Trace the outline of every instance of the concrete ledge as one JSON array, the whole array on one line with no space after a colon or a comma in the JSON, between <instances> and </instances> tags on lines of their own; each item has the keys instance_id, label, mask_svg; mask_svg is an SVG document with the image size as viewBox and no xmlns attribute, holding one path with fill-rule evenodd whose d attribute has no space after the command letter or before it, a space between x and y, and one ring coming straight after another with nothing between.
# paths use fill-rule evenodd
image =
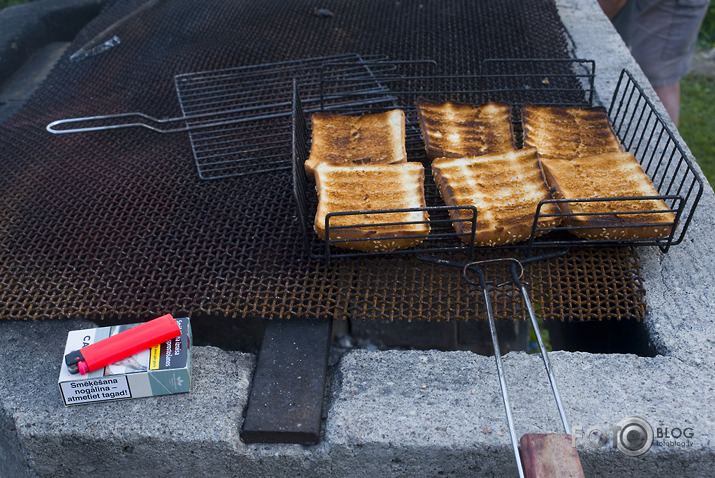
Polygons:
<instances>
[{"instance_id":1,"label":"concrete ledge","mask_svg":"<svg viewBox=\"0 0 715 478\"><path fill-rule=\"evenodd\" d=\"M26 357L33 347L32 360L19 367L8 359L0 362L4 385L0 395L6 424L14 424L15 447L5 463L4 476L114 476L119 469L126 476L153 476L170 473L180 476L354 476L513 476L515 470L492 358L467 352L409 351L348 351L334 371L329 389L323 441L318 446L242 444L238 436L254 364L253 355L197 346L192 391L188 394L64 408L56 385L58 354L64 343L64 331L92 324L79 321L62 322L3 323L0 344L7 357ZM713 412L704 406L713 392L706 385L715 382L715 370L710 367L694 367L670 357L643 358L630 355L600 355L558 352L550 354L572 427L610 427L630 414L647 417L653 427L691 427L694 431L693 444L687 448L655 447L643 457L630 458L609 447L592 449L583 438L576 441L587 476L632 474L636 476L706 476L715 457L712 432ZM505 359L518 433L561 431L561 426L539 357L510 352Z\"/></svg>"},{"instance_id":2,"label":"concrete ledge","mask_svg":"<svg viewBox=\"0 0 715 478\"><path fill-rule=\"evenodd\" d=\"M365 454L363 468L371 468L363 474L343 469L336 476L516 476L493 359L465 352L377 352L354 351L345 356L336 377L327 419L326 441L331 447L352 448L360 454L363 446L370 446L372 459ZM713 449L713 412L701 409L713 392L702 384L712 383L715 373L712 368L696 368L667 357L643 358L630 355L602 355L556 352L550 355L572 428L580 425L585 431L594 426L608 428L629 415L647 416L653 427L694 427L693 447L676 450L657 446L641 457L631 458L612 448L591 448L583 438L576 441L586 476L707 476L715 457ZM518 434L563 432L539 356L511 353L505 356L505 366Z\"/></svg>"},{"instance_id":3,"label":"concrete ledge","mask_svg":"<svg viewBox=\"0 0 715 478\"><path fill-rule=\"evenodd\" d=\"M153 476L170 473L175 476L369 477L382 476L513 476L515 470L493 359L466 352L408 351L350 351L333 369L326 397L323 440L316 446L242 444L239 433L255 360L253 355L207 347L194 347L194 381L191 394L65 408L62 404L56 382L65 336L69 329L93 326L90 322L76 321L23 323L0 321L0 376L4 377L0 395L0 476ZM613 441L597 449L581 438L576 440L586 476L710 476L715 458L715 364L711 358L715 345L715 302L713 278L715 252L715 196L707 186L685 241L664 254L655 249L640 250L648 302L645 324L659 357L555 352L551 357L571 425L586 431L593 426L608 429L632 414L645 418L655 428L693 429L690 445L659 443L641 457L629 457L612 447ZM652 99L656 96L596 3L586 0L557 0L561 16L576 44L576 56L597 60L596 92L605 103L611 98L622 67L633 71ZM504 357L518 433L561 431L540 358L515 351Z\"/></svg>"},{"instance_id":4,"label":"concrete ledge","mask_svg":"<svg viewBox=\"0 0 715 478\"><path fill-rule=\"evenodd\" d=\"M195 347L191 393L179 395L105 403L100 406L62 406L56 382L59 370L57 351L63 350L68 330L95 326L87 321L4 323L0 342L3 352L0 374L4 377L1 394L4 422L14 423L14 430L3 427L3 443L10 443L14 431L16 444L7 458L9 467L3 466L0 476L24 476L3 474L6 470L24 470L27 476L107 476L119 472L128 476L156 476L157 472L177 471L182 476L208 476L227 465L240 446L238 436L254 364L254 356L237 352L228 352L212 347ZM29 351L32 358L24 361Z\"/></svg>"}]
</instances>

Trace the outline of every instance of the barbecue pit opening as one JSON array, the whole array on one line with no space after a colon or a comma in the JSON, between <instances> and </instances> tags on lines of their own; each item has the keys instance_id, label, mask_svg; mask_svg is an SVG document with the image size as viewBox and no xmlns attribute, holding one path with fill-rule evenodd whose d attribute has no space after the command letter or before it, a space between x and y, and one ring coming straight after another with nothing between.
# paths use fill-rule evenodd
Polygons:
<instances>
[{"instance_id":1,"label":"barbecue pit opening","mask_svg":"<svg viewBox=\"0 0 715 478\"><path fill-rule=\"evenodd\" d=\"M335 364L342 354L352 349L384 350L395 349L437 350L445 351L468 350L481 355L494 355L487 320L417 321L366 319L334 319L332 329L331 362ZM643 321L629 320L574 321L544 320L542 324L542 336L552 350L575 351L603 354L632 354L645 357L658 355ZM260 348L266 321L256 318L235 319L197 316L192 319L192 327L196 346L214 346L227 350L235 350L257 354ZM527 351L538 354L528 320L496 320L497 332L502 353L514 351Z\"/></svg>"},{"instance_id":2,"label":"barbecue pit opening","mask_svg":"<svg viewBox=\"0 0 715 478\"><path fill-rule=\"evenodd\" d=\"M577 351L596 353L633 354L644 357L653 357L658 354L651 340L644 321L626 320L582 321L566 321L546 320L545 327L548 331L552 349L572 352Z\"/></svg>"}]
</instances>

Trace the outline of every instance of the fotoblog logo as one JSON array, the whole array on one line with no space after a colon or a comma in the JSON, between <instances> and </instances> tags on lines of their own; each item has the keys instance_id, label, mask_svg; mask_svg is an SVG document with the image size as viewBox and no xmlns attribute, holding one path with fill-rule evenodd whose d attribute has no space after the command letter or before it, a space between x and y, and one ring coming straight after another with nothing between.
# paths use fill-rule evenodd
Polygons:
<instances>
[{"instance_id":1,"label":"fotoblog logo","mask_svg":"<svg viewBox=\"0 0 715 478\"><path fill-rule=\"evenodd\" d=\"M609 441L610 436L613 447L618 449L626 455L634 457L642 455L649 451L653 445L654 433L652 426L645 419L635 416L629 416L620 421L617 425L609 427L607 431L604 427L597 426L591 427L584 431L584 427L578 426L572 428L572 442L574 447L578 446L577 442L584 441L589 446L593 448L600 448L606 445Z\"/></svg>"},{"instance_id":2,"label":"fotoblog logo","mask_svg":"<svg viewBox=\"0 0 715 478\"><path fill-rule=\"evenodd\" d=\"M617 434L617 448L623 453L629 456L639 456L650 450L653 444L654 435L652 426L645 420L639 417L631 416L620 421L617 426L620 427Z\"/></svg>"}]
</instances>

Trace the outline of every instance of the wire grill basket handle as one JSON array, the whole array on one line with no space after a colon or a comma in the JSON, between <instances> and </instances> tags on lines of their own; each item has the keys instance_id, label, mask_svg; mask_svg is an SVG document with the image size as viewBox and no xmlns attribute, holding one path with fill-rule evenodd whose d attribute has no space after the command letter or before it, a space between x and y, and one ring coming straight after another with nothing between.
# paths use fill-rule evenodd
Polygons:
<instances>
[{"instance_id":1,"label":"wire grill basket handle","mask_svg":"<svg viewBox=\"0 0 715 478\"><path fill-rule=\"evenodd\" d=\"M516 433L506 381L506 377L500 351L491 297L491 290L512 283L519 288L527 309L530 322L535 334L544 366L546 370L565 434L570 436L570 428L556 381L540 332L534 308L527 289L522 280L524 271L523 263L514 258L501 258L462 263L421 255L420 259L435 263L461 268L463 277L469 284L479 287L484 298L497 371L513 452L520 477L530 478L543 475L533 471L534 454L540 452L539 448L531 447L536 442L551 435L540 436L531 434L524 435L521 441L524 445L520 451L520 440ZM559 443L546 452L555 451L560 456L551 458L552 462L561 460L572 470L581 471L574 476L583 476L577 452L571 449L564 451L564 440L550 440L550 444ZM505 265L510 268L511 281L496 285L492 285L487 281L484 266ZM530 262L550 257L551 255L530 257L523 262ZM525 454L528 466L526 473L521 454ZM559 255L569 251L565 250L552 254ZM549 461L547 456L542 462Z\"/></svg>"},{"instance_id":2,"label":"wire grill basket handle","mask_svg":"<svg viewBox=\"0 0 715 478\"><path fill-rule=\"evenodd\" d=\"M265 113L244 117L235 115L247 112L247 108L210 112L170 118L157 118L138 112L133 112L85 117L62 119L51 122L46 127L47 131L54 134L60 134L79 133L137 127L143 127L159 133L175 133L210 128L232 124L290 116L290 113ZM80 126L75 127L63 128L67 125Z\"/></svg>"},{"instance_id":3,"label":"wire grill basket handle","mask_svg":"<svg viewBox=\"0 0 715 478\"><path fill-rule=\"evenodd\" d=\"M541 337L535 312L528 292L522 280L524 269L523 264L515 258L499 258L465 263L462 270L463 278L469 283L481 288L485 303L493 347L499 382L513 450L520 477L526 477L519 447L519 439L516 433L501 355L495 323L490 294L491 289L505 285L506 283L493 286L487 283L483 265L505 264L510 266L513 283L519 288L527 309L530 321L536 337L544 366L546 370L562 423L566 435L570 435L570 429L553 371ZM476 281L470 275L470 271L476 275Z\"/></svg>"}]
</instances>

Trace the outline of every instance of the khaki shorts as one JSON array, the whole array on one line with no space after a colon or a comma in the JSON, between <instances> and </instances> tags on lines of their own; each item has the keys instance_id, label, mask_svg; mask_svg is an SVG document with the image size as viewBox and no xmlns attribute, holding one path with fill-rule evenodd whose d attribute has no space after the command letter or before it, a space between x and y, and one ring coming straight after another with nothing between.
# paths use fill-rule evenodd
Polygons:
<instances>
[{"instance_id":1,"label":"khaki shorts","mask_svg":"<svg viewBox=\"0 0 715 478\"><path fill-rule=\"evenodd\" d=\"M613 24L631 50L632 54L654 87L676 84L688 72L691 58L698 33L710 0L628 0L625 6L613 19Z\"/></svg>"}]
</instances>

